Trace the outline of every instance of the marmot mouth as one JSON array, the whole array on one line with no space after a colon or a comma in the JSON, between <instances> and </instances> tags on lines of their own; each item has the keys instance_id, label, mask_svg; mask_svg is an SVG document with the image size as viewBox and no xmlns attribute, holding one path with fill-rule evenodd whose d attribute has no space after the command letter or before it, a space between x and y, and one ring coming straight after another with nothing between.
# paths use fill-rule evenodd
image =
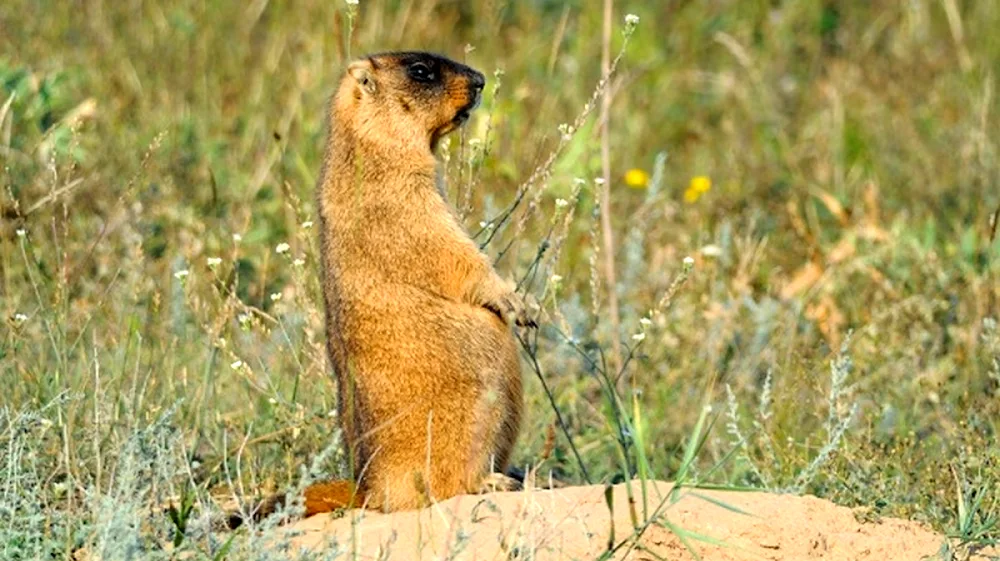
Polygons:
<instances>
[{"instance_id":1,"label":"marmot mouth","mask_svg":"<svg viewBox=\"0 0 1000 561\"><path fill-rule=\"evenodd\" d=\"M468 104L460 109L456 114L452 121L455 125L460 126L469 120L472 111L478 107L481 101L480 91L472 87L469 92L471 100Z\"/></svg>"},{"instance_id":2,"label":"marmot mouth","mask_svg":"<svg viewBox=\"0 0 1000 561\"><path fill-rule=\"evenodd\" d=\"M460 126L464 124L470 118L473 107L467 107L460 110L455 116L452 121L454 125Z\"/></svg>"}]
</instances>

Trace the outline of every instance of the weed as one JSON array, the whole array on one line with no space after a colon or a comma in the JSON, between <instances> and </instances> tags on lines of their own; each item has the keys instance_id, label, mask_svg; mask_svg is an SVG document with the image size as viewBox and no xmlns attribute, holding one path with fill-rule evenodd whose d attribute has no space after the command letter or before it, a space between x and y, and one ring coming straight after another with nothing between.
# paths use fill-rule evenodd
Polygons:
<instances>
[{"instance_id":1,"label":"weed","mask_svg":"<svg viewBox=\"0 0 1000 561\"><path fill-rule=\"evenodd\" d=\"M577 3L376 2L80 3L10 0L0 3L0 395L0 557L15 559L58 558L88 552L108 558L279 558L266 544L288 544L276 526L296 505L234 538L212 528L224 503L296 488L317 477L347 474L335 417L337 389L328 372L312 193L323 153L325 103L344 61L363 52L416 47L445 52L493 75L483 108L441 154L452 200L475 239L541 308L542 330L524 337L527 409L514 463L568 482L636 480L631 528L615 528L617 552L640 546L634 535L662 520L650 480L677 479L682 493L708 485L806 492L888 516L916 518L972 547L996 542L997 435L1000 430L1000 239L996 234L1000 171L996 79L998 3L915 0L831 8L828 2L638 3L624 30L602 42L604 14ZM350 556L350 544L331 544L327 558ZM673 529L694 541L699 529Z\"/></svg>"}]
</instances>

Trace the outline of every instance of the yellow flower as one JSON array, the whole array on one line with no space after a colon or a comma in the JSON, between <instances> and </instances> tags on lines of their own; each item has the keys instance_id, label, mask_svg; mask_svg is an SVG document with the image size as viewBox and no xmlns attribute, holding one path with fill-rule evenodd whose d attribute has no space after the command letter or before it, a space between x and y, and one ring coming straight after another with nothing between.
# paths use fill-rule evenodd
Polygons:
<instances>
[{"instance_id":1,"label":"yellow flower","mask_svg":"<svg viewBox=\"0 0 1000 561\"><path fill-rule=\"evenodd\" d=\"M706 176L696 176L691 179L689 188L690 188L700 193L704 193L710 190L711 186L711 179Z\"/></svg>"},{"instance_id":2,"label":"yellow flower","mask_svg":"<svg viewBox=\"0 0 1000 561\"><path fill-rule=\"evenodd\" d=\"M690 181L688 188L684 191L684 200L689 203L694 203L705 193L711 189L711 179L706 176L694 176Z\"/></svg>"},{"instance_id":3,"label":"yellow flower","mask_svg":"<svg viewBox=\"0 0 1000 561\"><path fill-rule=\"evenodd\" d=\"M626 171L624 178L625 182L629 187L637 189L643 189L647 187L649 182L649 175L644 170L636 168Z\"/></svg>"}]
</instances>

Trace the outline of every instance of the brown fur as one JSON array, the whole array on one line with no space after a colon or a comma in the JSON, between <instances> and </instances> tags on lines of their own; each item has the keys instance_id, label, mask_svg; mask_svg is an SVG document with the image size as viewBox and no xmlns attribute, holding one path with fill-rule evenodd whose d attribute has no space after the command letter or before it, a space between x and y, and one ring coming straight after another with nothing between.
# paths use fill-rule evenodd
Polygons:
<instances>
[{"instance_id":1,"label":"brown fur","mask_svg":"<svg viewBox=\"0 0 1000 561\"><path fill-rule=\"evenodd\" d=\"M448 59L425 53L384 53L351 63L329 108L329 138L317 195L320 218L329 357L338 381L340 417L352 458L357 487L336 482L307 489L307 515L362 503L386 511L415 508L462 493L477 492L491 474L504 470L518 433L522 403L519 359L510 324L533 325L519 296L504 282L455 217L454 211L437 188L434 148L441 137L462 125L478 102L484 81L481 73ZM413 75L421 70L435 79L423 82Z\"/></svg>"},{"instance_id":2,"label":"brown fur","mask_svg":"<svg viewBox=\"0 0 1000 561\"><path fill-rule=\"evenodd\" d=\"M350 64L329 107L329 142L316 193L321 225L322 265L329 356L339 385L339 414L352 460L356 480L318 483L304 490L305 516L361 505L386 511L415 508L462 493L509 488L517 483L502 474L518 434L522 406L520 364L510 325L535 326L510 283L504 282L461 225L436 182L435 147L440 138L461 126L478 103L484 80L479 72L443 57L417 52L375 54ZM266 517L286 501L284 495L274 495L258 504L253 518ZM413 66L421 66L436 79L422 82L412 75ZM242 514L232 513L227 522L231 529L242 524Z\"/></svg>"}]
</instances>

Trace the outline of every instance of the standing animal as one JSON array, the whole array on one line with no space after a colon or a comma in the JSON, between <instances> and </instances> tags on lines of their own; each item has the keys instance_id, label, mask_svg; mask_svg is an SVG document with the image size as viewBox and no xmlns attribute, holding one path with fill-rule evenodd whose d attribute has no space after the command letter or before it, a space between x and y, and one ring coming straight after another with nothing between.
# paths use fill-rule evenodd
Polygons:
<instances>
[{"instance_id":1,"label":"standing animal","mask_svg":"<svg viewBox=\"0 0 1000 561\"><path fill-rule=\"evenodd\" d=\"M522 386L519 360L512 325L536 327L512 284L503 280L464 229L437 183L436 146L442 137L463 125L479 102L485 81L481 72L442 56L423 52L385 52L350 63L329 108L329 137L316 195L321 225L322 281L326 310L327 348L339 388L339 416L351 456L356 481L321 483L305 489L306 515L362 504L385 511L415 508L460 494L480 492L485 486L510 484L502 474L517 438L522 410Z\"/></svg>"}]
</instances>

